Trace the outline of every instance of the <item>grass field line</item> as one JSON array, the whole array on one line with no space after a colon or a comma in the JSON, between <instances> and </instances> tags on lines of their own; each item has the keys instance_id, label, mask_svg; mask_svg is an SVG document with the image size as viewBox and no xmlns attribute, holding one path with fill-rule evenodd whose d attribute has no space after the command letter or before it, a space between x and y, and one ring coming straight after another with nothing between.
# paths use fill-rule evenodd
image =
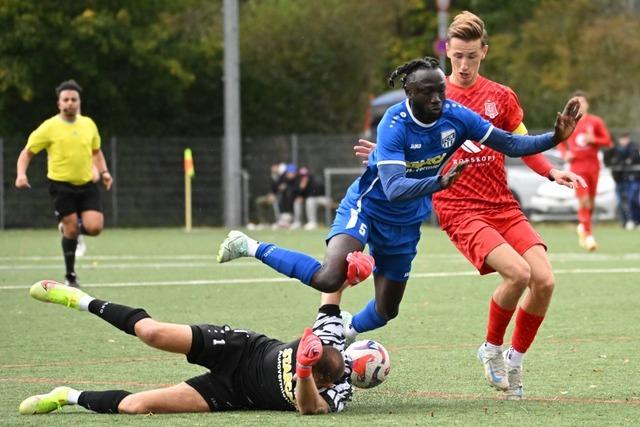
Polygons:
<instances>
[{"instance_id":1,"label":"grass field line","mask_svg":"<svg viewBox=\"0 0 640 427\"><path fill-rule=\"evenodd\" d=\"M0 382L5 383L34 384L48 384L52 385L63 384L81 384L91 386L127 386L140 387L144 389L162 388L174 385L169 383L149 383L133 381L105 381L85 380L74 378L56 378L26 377L0 378ZM356 392L372 393L395 398L400 396L405 397L414 397L430 399L476 401L489 400L494 400L503 401L504 397L500 394L487 395L478 393L462 393L415 391L406 392L369 390L359 390ZM617 399L587 398L563 396L545 397L527 395L525 401L540 402L546 403L577 404L640 405L640 398L633 396L627 399ZM518 401L519 405L523 401Z\"/></svg>"},{"instance_id":2,"label":"grass field line","mask_svg":"<svg viewBox=\"0 0 640 427\"><path fill-rule=\"evenodd\" d=\"M544 342L546 344L559 344L563 345L570 344L585 344L601 342L610 343L632 342L640 340L640 338L625 336L598 336L600 337L578 338L538 338L538 341ZM436 343L431 344L420 344L398 345L386 345L387 348L393 352L405 350L451 350L476 349L479 344L476 343L446 344Z\"/></svg>"},{"instance_id":3,"label":"grass field line","mask_svg":"<svg viewBox=\"0 0 640 427\"><path fill-rule=\"evenodd\" d=\"M382 392L376 391L372 392L391 396L396 398L399 394L407 397L417 397L431 399L456 400L474 401L483 400L492 400L505 401L504 397L498 393L492 396L476 393L460 393L438 392L402 392L398 393L389 391ZM583 404L612 404L635 405L640 405L640 398L634 396L627 399L603 399L593 398L565 397L557 396L551 397L531 396L527 395L525 401L530 401L550 403L564 403L568 404L572 403ZM521 403L523 401L514 401Z\"/></svg>"},{"instance_id":4,"label":"grass field line","mask_svg":"<svg viewBox=\"0 0 640 427\"><path fill-rule=\"evenodd\" d=\"M158 281L122 282L102 283L91 283L83 284L83 287L96 288L142 287L153 286L189 286L216 285L270 283L296 282L297 279L280 277L276 278L258 278L224 279L215 280L210 279L190 280ZM558 269L554 270L554 274L558 275L599 274L633 274L640 273L640 268L612 268L608 269L604 268L580 268L576 269ZM412 274L410 278L440 278L470 276L479 276L476 271L467 271L465 272L448 272L416 273ZM25 289L27 285L2 285L0 290L8 290Z\"/></svg>"},{"instance_id":5,"label":"grass field line","mask_svg":"<svg viewBox=\"0 0 640 427\"><path fill-rule=\"evenodd\" d=\"M180 355L167 354L158 356L128 357L80 360L73 359L49 361L40 363L12 363L0 365L1 369L29 369L45 367L92 366L117 365L129 363L168 362L178 360L184 360L184 356ZM539 338L539 340L546 344L585 344L602 342L611 343L616 343L633 341L637 341L638 338L623 336L599 336L586 338L577 337L571 338ZM386 347L393 353L400 351L425 350L455 350L476 349L477 343L444 344L439 343L428 344L390 345Z\"/></svg>"},{"instance_id":6,"label":"grass field line","mask_svg":"<svg viewBox=\"0 0 640 427\"><path fill-rule=\"evenodd\" d=\"M128 261L151 260L189 261L200 260L205 260L215 262L215 253L206 255L198 254L166 255L105 255L93 256L87 255L77 260L79 261ZM640 252L632 252L621 254L585 253L585 252L574 253L570 252L562 253L554 253L549 254L550 259L560 261L566 260L587 261L635 260L640 260ZM54 256L0 256L0 262L31 261L58 261L62 258L59 254ZM446 260L450 259L457 260L463 258L459 253L439 254L425 253L426 259L435 259ZM316 258L323 258L324 254L309 254Z\"/></svg>"},{"instance_id":7,"label":"grass field line","mask_svg":"<svg viewBox=\"0 0 640 427\"><path fill-rule=\"evenodd\" d=\"M102 264L83 262L81 261L76 264L80 268L120 270L135 269L155 269L202 268L264 268L262 263L256 260L252 261L218 264L214 261L201 263L193 262L185 262L141 263L109 264ZM60 267L60 262L55 264L33 264L11 265L0 265L0 271L35 270L58 270ZM442 261L435 263L430 260L414 260L413 265L423 265L442 264ZM468 264L464 258L460 257L455 260L449 260L447 262ZM619 259L616 261L625 261Z\"/></svg>"},{"instance_id":8,"label":"grass field line","mask_svg":"<svg viewBox=\"0 0 640 427\"><path fill-rule=\"evenodd\" d=\"M29 377L16 377L14 378L0 378L0 383L9 383L32 384L38 383L55 385L56 384L74 384L97 385L107 385L130 386L149 388L162 388L171 386L175 384L163 383L149 383L134 381L105 381L85 380L81 380L73 378L69 379L65 378L51 378Z\"/></svg>"},{"instance_id":9,"label":"grass field line","mask_svg":"<svg viewBox=\"0 0 640 427\"><path fill-rule=\"evenodd\" d=\"M163 355L161 356L128 357L101 359L79 360L56 360L39 363L15 364L5 364L1 365L2 369L16 369L41 367L64 366L98 365L107 365L142 362L146 363L152 361L166 361L185 358L181 355Z\"/></svg>"}]
</instances>

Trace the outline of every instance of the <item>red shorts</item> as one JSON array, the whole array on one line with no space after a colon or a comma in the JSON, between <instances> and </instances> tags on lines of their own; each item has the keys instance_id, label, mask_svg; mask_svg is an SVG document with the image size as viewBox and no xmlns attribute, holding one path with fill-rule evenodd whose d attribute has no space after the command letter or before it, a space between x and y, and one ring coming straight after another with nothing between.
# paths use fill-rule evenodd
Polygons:
<instances>
[{"instance_id":1,"label":"red shorts","mask_svg":"<svg viewBox=\"0 0 640 427\"><path fill-rule=\"evenodd\" d=\"M496 271L485 263L486 256L500 244L506 243L510 245L521 255L533 246L538 244L543 246L546 250L547 248L540 236L533 228L526 217L520 209L515 208L499 212L492 212L465 217L444 230L452 242L458 249L476 268L483 275Z\"/></svg>"},{"instance_id":2,"label":"red shorts","mask_svg":"<svg viewBox=\"0 0 640 427\"><path fill-rule=\"evenodd\" d=\"M598 181L599 175L599 169L594 169L592 168L587 170L583 169L576 169L571 171L581 176L585 180L587 184L587 189L580 186L576 187L575 192L577 197L587 197L595 198L597 190Z\"/></svg>"}]
</instances>

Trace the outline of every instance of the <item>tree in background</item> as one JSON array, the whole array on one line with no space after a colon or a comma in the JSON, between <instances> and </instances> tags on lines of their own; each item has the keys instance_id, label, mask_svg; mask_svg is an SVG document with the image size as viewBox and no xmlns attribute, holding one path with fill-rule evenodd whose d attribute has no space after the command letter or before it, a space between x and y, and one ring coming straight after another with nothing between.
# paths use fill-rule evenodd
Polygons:
<instances>
[{"instance_id":1,"label":"tree in background","mask_svg":"<svg viewBox=\"0 0 640 427\"><path fill-rule=\"evenodd\" d=\"M160 134L168 131L167 124L178 123L187 116L190 121L204 123L199 111L188 111L184 106L201 107L199 103L187 98L191 91L219 85L221 51L219 2L212 3L193 0L149 1L100 1L68 2L5 0L0 6L0 89L4 93L0 100L0 112L3 117L0 127L1 134L24 134L47 114L55 114L55 99L53 89L59 81L74 77L84 87L83 108L95 118L104 134ZM206 113L210 117L214 103L209 103ZM189 131L191 124L180 130ZM212 124L205 130L212 132Z\"/></svg>"},{"instance_id":2,"label":"tree in background","mask_svg":"<svg viewBox=\"0 0 640 427\"><path fill-rule=\"evenodd\" d=\"M48 114L55 114L53 87L61 81L73 77L84 87L83 108L97 121L105 138L111 135L144 135L209 136L223 133L222 29L221 20L222 0L54 1L2 0L0 6L0 135L23 137ZM437 34L436 0L241 0L240 19L242 121L244 134L337 133L360 131L369 95L385 91L385 75L399 64L418 56L433 55L433 42ZM546 127L546 119L566 96L578 87L592 94L594 109L613 127L629 127L639 115L640 24L638 0L573 0L569 2L550 0L451 0L450 17L467 8L483 17L490 33L490 60L483 65L483 76L510 84L520 95L529 128Z\"/></svg>"},{"instance_id":3,"label":"tree in background","mask_svg":"<svg viewBox=\"0 0 640 427\"><path fill-rule=\"evenodd\" d=\"M241 11L241 53L243 128L250 133L261 132L336 133L360 130L370 88L383 81L385 76L380 74L381 65L387 62L389 46L393 36L390 15L401 2L372 0L353 1L335 0L312 1L298 0L263 0L247 3Z\"/></svg>"},{"instance_id":4,"label":"tree in background","mask_svg":"<svg viewBox=\"0 0 640 427\"><path fill-rule=\"evenodd\" d=\"M640 107L636 101L640 95L639 73L640 65L640 18L637 7L633 8L633 3L607 0L576 0L569 2L558 2L551 0L543 0L534 10L530 19L520 26L518 33L506 33L490 39L492 72L497 80L506 82L516 89L525 108L526 114L525 121L529 127L544 127L544 119L550 113L549 106L560 101L577 89L585 90L590 94L593 110L602 115L611 127L628 127L635 123L640 111Z\"/></svg>"}]
</instances>

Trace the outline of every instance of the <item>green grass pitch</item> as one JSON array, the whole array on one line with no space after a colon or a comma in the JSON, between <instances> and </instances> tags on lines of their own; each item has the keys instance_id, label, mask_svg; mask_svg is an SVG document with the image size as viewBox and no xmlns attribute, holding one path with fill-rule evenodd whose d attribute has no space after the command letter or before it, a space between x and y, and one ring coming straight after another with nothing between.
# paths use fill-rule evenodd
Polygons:
<instances>
[{"instance_id":1,"label":"green grass pitch","mask_svg":"<svg viewBox=\"0 0 640 427\"><path fill-rule=\"evenodd\" d=\"M4 332L0 352L0 425L168 425L326 425L431 425L638 425L640 413L640 231L624 231L614 224L596 224L599 251L588 254L578 247L573 224L536 226L547 243L556 278L556 291L547 317L525 360L525 401L509 402L487 386L474 350L483 341L489 297L500 278L496 274L480 277L439 230L426 226L399 317L382 329L362 336L379 340L390 352L393 367L386 382L371 391L355 390L353 401L343 414L302 418L298 414L261 411L226 413L136 416L94 414L76 405L47 415L19 416L17 410L20 400L64 384L83 390L122 389L137 391L176 383L203 372L199 367L187 364L184 358L149 348L92 315L30 299L27 288L36 280L64 278L58 230L14 230L0 232L0 323ZM106 229L102 236L88 239L88 254L78 261L77 273L85 290L97 297L144 308L157 320L184 323L227 323L237 327L253 329L283 340L292 339L313 321L319 301L319 293L279 274L254 259L244 259L221 265L215 263L215 253L227 230L199 228L189 233L176 229ZM255 231L254 237L322 257L326 230L314 231ZM356 312L373 296L371 279L345 292L342 308Z\"/></svg>"}]
</instances>

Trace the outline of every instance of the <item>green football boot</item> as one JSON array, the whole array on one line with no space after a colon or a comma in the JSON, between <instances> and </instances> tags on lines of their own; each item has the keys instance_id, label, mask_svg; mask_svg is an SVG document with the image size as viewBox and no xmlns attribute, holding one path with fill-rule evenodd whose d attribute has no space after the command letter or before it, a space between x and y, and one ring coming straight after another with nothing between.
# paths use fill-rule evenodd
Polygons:
<instances>
[{"instance_id":1,"label":"green football boot","mask_svg":"<svg viewBox=\"0 0 640 427\"><path fill-rule=\"evenodd\" d=\"M64 285L58 282L50 280L42 280L32 285L30 289L30 295L34 298L40 301L58 304L77 309L79 309L79 303L81 298L87 294L79 289Z\"/></svg>"},{"instance_id":2,"label":"green football boot","mask_svg":"<svg viewBox=\"0 0 640 427\"><path fill-rule=\"evenodd\" d=\"M54 388L50 393L32 396L22 401L19 407L19 413L22 415L26 415L43 414L51 412L60 408L68 404L68 400L67 399L69 391L73 390L72 388L64 386Z\"/></svg>"}]
</instances>

